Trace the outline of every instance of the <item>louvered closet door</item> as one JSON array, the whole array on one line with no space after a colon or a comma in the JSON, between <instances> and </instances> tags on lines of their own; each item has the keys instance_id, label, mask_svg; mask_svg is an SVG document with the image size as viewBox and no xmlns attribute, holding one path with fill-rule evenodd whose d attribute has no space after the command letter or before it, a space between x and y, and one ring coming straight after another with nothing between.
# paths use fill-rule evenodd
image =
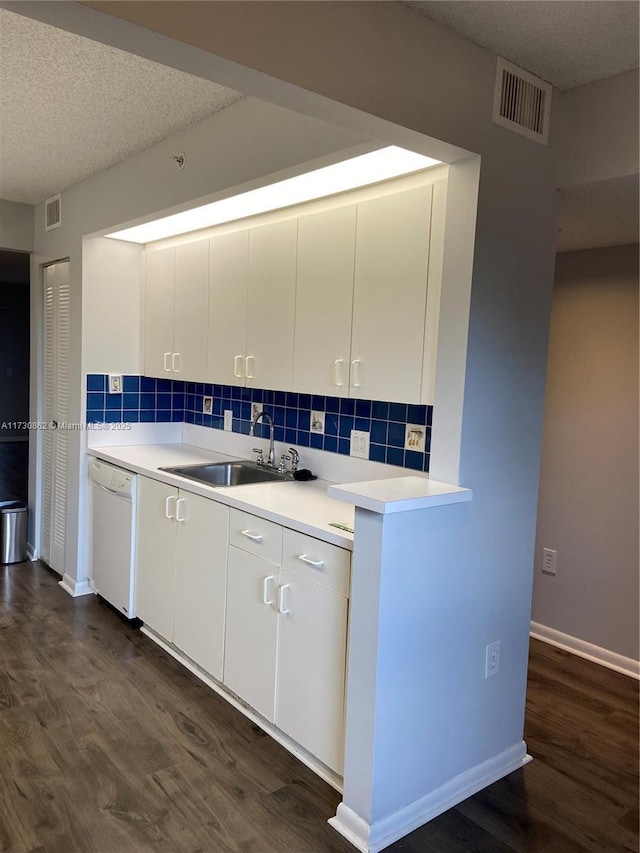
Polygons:
<instances>
[{"instance_id":1,"label":"louvered closet door","mask_svg":"<svg viewBox=\"0 0 640 853\"><path fill-rule=\"evenodd\" d=\"M49 426L43 433L41 552L44 560L54 569L62 574L65 569L65 559L68 455L68 430L51 428L51 424L69 423L70 316L69 262L63 262L46 267L44 271L43 420Z\"/></svg>"}]
</instances>

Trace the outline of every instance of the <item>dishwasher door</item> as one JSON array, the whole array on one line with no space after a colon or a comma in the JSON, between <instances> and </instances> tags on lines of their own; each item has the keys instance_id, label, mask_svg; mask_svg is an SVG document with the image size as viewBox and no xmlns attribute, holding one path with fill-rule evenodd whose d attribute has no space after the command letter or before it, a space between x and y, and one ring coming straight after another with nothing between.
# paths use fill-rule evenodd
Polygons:
<instances>
[{"instance_id":1,"label":"dishwasher door","mask_svg":"<svg viewBox=\"0 0 640 853\"><path fill-rule=\"evenodd\" d=\"M92 460L90 464L91 504L91 563L90 574L92 586L95 592L105 599L130 619L134 618L135 515L137 478L133 474L98 460Z\"/></svg>"}]
</instances>

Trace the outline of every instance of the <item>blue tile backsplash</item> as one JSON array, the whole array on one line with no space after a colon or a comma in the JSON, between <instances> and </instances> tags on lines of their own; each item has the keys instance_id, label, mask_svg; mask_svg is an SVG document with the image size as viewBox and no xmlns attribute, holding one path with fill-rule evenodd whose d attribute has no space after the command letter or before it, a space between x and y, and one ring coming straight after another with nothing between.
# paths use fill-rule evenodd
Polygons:
<instances>
[{"instance_id":1,"label":"blue tile backsplash","mask_svg":"<svg viewBox=\"0 0 640 853\"><path fill-rule=\"evenodd\" d=\"M87 374L87 421L91 423L140 422L181 422L223 429L224 410L233 410L233 432L248 434L250 424L252 403L259 403L274 419L276 440L300 447L308 447L349 455L350 433L352 429L370 432L370 460L427 472L429 468L431 431L433 407L429 406L358 400L213 384L197 383L130 375L123 377L123 393L107 394L107 374ZM406 423L426 426L425 453L404 449ZM311 431L311 411L325 413L324 435ZM203 413L203 396L213 397L212 414ZM267 425L257 424L256 435L267 437Z\"/></svg>"}]
</instances>

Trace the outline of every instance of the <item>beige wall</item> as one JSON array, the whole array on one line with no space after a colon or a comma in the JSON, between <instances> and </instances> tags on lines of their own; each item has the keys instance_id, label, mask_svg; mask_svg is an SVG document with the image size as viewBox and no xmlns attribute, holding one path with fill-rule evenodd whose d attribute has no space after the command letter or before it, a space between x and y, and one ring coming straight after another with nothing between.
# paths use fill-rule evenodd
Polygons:
<instances>
[{"instance_id":1,"label":"beige wall","mask_svg":"<svg viewBox=\"0 0 640 853\"><path fill-rule=\"evenodd\" d=\"M32 252L34 245L34 209L32 205L9 201L0 199L0 248L15 251Z\"/></svg>"},{"instance_id":2,"label":"beige wall","mask_svg":"<svg viewBox=\"0 0 640 853\"><path fill-rule=\"evenodd\" d=\"M549 351L532 620L629 658L638 659L638 483L638 245L565 253L557 256ZM542 553L544 546L558 551L558 569L555 577L541 573Z\"/></svg>"}]
</instances>

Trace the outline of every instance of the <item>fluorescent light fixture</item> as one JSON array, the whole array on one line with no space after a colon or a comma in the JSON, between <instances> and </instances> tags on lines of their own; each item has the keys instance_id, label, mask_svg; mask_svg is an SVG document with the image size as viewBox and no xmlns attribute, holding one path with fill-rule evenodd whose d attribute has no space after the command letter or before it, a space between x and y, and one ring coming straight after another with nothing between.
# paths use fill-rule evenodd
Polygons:
<instances>
[{"instance_id":1,"label":"fluorescent light fixture","mask_svg":"<svg viewBox=\"0 0 640 853\"><path fill-rule=\"evenodd\" d=\"M266 186L150 222L111 233L107 237L143 244L178 235L343 192L417 171L439 164L438 160L395 146L390 146Z\"/></svg>"}]
</instances>

